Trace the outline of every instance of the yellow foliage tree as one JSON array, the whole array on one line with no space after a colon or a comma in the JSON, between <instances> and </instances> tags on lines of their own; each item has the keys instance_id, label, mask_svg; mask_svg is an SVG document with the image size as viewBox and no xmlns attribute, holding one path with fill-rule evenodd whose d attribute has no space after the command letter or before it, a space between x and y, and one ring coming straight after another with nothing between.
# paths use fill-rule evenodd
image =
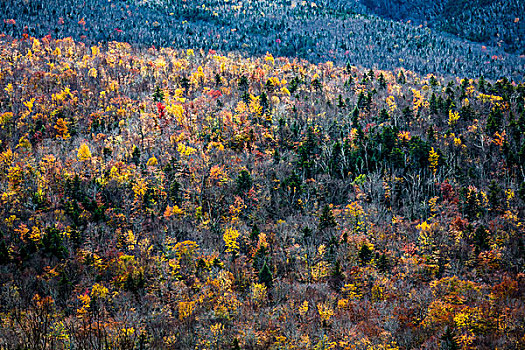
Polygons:
<instances>
[{"instance_id":1,"label":"yellow foliage tree","mask_svg":"<svg viewBox=\"0 0 525 350\"><path fill-rule=\"evenodd\" d=\"M333 310L328 303L320 303L316 305L317 307L318 312L321 319L324 323L327 323L334 314L334 312Z\"/></svg>"},{"instance_id":2,"label":"yellow foliage tree","mask_svg":"<svg viewBox=\"0 0 525 350\"><path fill-rule=\"evenodd\" d=\"M429 167L434 175L436 174L438 164L439 154L436 152L435 151L433 147L432 147L429 153Z\"/></svg>"},{"instance_id":3,"label":"yellow foliage tree","mask_svg":"<svg viewBox=\"0 0 525 350\"><path fill-rule=\"evenodd\" d=\"M154 157L152 157L148 160L146 165L149 166L156 166L158 163L157 158L153 156Z\"/></svg>"},{"instance_id":4,"label":"yellow foliage tree","mask_svg":"<svg viewBox=\"0 0 525 350\"><path fill-rule=\"evenodd\" d=\"M55 137L65 140L69 139L71 137L67 126L69 123L64 120L63 118L59 118L56 123L57 124L53 127L57 130L57 136Z\"/></svg>"},{"instance_id":5,"label":"yellow foliage tree","mask_svg":"<svg viewBox=\"0 0 525 350\"><path fill-rule=\"evenodd\" d=\"M448 123L450 126L454 126L460 118L460 116L458 112L456 111L449 110L449 116Z\"/></svg>"},{"instance_id":6,"label":"yellow foliage tree","mask_svg":"<svg viewBox=\"0 0 525 350\"><path fill-rule=\"evenodd\" d=\"M88 144L82 143L78 150L77 157L79 161L88 161L91 159L92 155L89 148Z\"/></svg>"},{"instance_id":7,"label":"yellow foliage tree","mask_svg":"<svg viewBox=\"0 0 525 350\"><path fill-rule=\"evenodd\" d=\"M238 230L231 228L227 228L223 236L226 248L226 252L232 253L237 252L238 252L239 248L239 244L237 240L240 234Z\"/></svg>"},{"instance_id":8,"label":"yellow foliage tree","mask_svg":"<svg viewBox=\"0 0 525 350\"><path fill-rule=\"evenodd\" d=\"M191 316L195 307L196 301L192 301L186 302L183 301L178 303L179 319L181 321Z\"/></svg>"}]
</instances>

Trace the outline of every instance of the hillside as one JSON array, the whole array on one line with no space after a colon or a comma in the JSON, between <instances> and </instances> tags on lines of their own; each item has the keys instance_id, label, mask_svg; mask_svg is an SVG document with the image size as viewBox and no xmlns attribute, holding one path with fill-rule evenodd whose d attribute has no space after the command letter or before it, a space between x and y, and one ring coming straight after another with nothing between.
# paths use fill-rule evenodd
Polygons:
<instances>
[{"instance_id":1,"label":"hillside","mask_svg":"<svg viewBox=\"0 0 525 350\"><path fill-rule=\"evenodd\" d=\"M370 70L352 66L275 57L269 54L255 59L200 49L138 48L118 41L94 46L70 39L32 38L14 39L3 36L0 43L0 347L10 349L452 349L517 349L525 343L525 111L525 85L503 79L493 82L417 74L408 70Z\"/></svg>"},{"instance_id":2,"label":"hillside","mask_svg":"<svg viewBox=\"0 0 525 350\"><path fill-rule=\"evenodd\" d=\"M362 3L367 6L370 12L386 18L397 20L411 20L419 24L424 23L438 30L450 33L469 40L493 46L500 46L508 52L525 55L525 2L512 0L476 0L472 1L460 0L434 0L430 1L426 0L409 1L397 0L392 1L376 0L363 0Z\"/></svg>"},{"instance_id":3,"label":"hillside","mask_svg":"<svg viewBox=\"0 0 525 350\"><path fill-rule=\"evenodd\" d=\"M269 52L276 56L306 59L314 63L332 61L340 65L348 64L377 69L390 69L404 68L423 74L437 74L447 76L473 79L482 75L486 78L495 80L504 77L521 82L525 74L525 58L504 51L496 46L476 44L426 27L386 20L376 16L367 16L368 11L360 2L327 0L314 2L304 2L283 0L269 1L232 1L212 0L198 1L172 0L142 1L73 0L69 1L19 0L0 1L0 12L4 21L0 25L0 31L18 38L25 33L34 37L42 37L49 34L56 38L70 37L90 45L115 40L143 46L168 46L181 49L198 48L218 50L224 53L234 51L250 56L261 56ZM477 22L473 21L471 29L478 34ZM514 29L503 21L502 26ZM471 22L461 20L466 27ZM524 48L521 41L514 44Z\"/></svg>"}]
</instances>

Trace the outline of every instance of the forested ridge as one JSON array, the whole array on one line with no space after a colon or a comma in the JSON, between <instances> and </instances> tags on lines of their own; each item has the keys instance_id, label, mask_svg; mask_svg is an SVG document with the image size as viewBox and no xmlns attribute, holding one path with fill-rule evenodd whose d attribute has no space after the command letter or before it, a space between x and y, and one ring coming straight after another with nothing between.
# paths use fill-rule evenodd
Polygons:
<instances>
[{"instance_id":1,"label":"forested ridge","mask_svg":"<svg viewBox=\"0 0 525 350\"><path fill-rule=\"evenodd\" d=\"M447 0L429 1L425 0L405 1L364 0L363 4L373 13L396 20L409 20L427 24L437 29L474 41L504 48L508 52L513 52L521 55L525 55L525 5L524 1L508 0L481 0L467 1Z\"/></svg>"},{"instance_id":2,"label":"forested ridge","mask_svg":"<svg viewBox=\"0 0 525 350\"><path fill-rule=\"evenodd\" d=\"M252 58L196 48L138 47L123 42L87 43L67 38L21 36L1 36L0 47L0 348L24 349L521 349L525 343L524 205L525 201L525 84L509 79L469 78L418 74L407 69L381 70L325 61L318 63L266 54Z\"/></svg>"},{"instance_id":3,"label":"forested ridge","mask_svg":"<svg viewBox=\"0 0 525 350\"><path fill-rule=\"evenodd\" d=\"M469 2L445 1L391 2L367 1L363 2L328 0L315 1L265 0L248 1L234 0L211 0L197 1L175 0L72 0L68 1L46 0L3 0L0 4L0 31L18 38L25 34L38 38L48 35L59 39L69 37L89 45L115 40L145 47L155 46L238 52L246 56L262 57L267 51L276 56L306 59L314 63L332 61L339 65L349 64L371 68L392 70L402 68L421 73L475 79L482 75L491 79L509 78L521 82L525 73L524 43L525 21L523 2L509 0L493 2L490 6L482 5L483 1ZM377 16L373 13L400 20L394 21ZM406 23L411 16L418 17L411 23ZM433 13L429 8L430 2L436 8Z\"/></svg>"}]
</instances>

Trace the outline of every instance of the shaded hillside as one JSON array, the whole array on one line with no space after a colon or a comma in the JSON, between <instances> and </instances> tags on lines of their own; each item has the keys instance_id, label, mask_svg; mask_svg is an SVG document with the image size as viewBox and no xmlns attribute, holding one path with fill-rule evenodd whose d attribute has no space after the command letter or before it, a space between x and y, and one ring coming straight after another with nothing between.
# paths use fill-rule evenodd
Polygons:
<instances>
[{"instance_id":1,"label":"shaded hillside","mask_svg":"<svg viewBox=\"0 0 525 350\"><path fill-rule=\"evenodd\" d=\"M446 0L430 1L426 0L408 1L362 0L363 4L367 6L371 12L386 18L397 20L412 20L419 24L425 22L432 27L458 36L466 39L492 46L500 46L508 52L525 55L525 2L513 0L480 0L468 1Z\"/></svg>"},{"instance_id":2,"label":"shaded hillside","mask_svg":"<svg viewBox=\"0 0 525 350\"><path fill-rule=\"evenodd\" d=\"M518 80L523 79L525 68L525 59L505 53L501 49L487 48L435 32L428 29L359 14L363 9L358 3L330 1L319 2L261 1L252 2L207 0L202 2L177 0L147 1L117 1L109 2L102 0L42 1L7 0L0 2L0 13L4 19L1 30L8 34L20 37L25 32L38 38L48 34L60 38L69 36L86 43L106 42L116 40L148 46L171 46L177 48L199 48L219 50L226 52L235 51L257 56L264 55L267 51L278 56L297 57L315 62L333 61L338 64L350 64L381 69L395 69L400 67L426 74L431 73L472 78L482 75L495 80L504 76Z\"/></svg>"},{"instance_id":3,"label":"shaded hillside","mask_svg":"<svg viewBox=\"0 0 525 350\"><path fill-rule=\"evenodd\" d=\"M0 44L0 347L39 349L385 349L518 348L525 342L525 111L525 86L503 79L496 82L423 76L405 70L383 71L274 57L246 58L209 51L162 48L137 49L124 42L92 46L70 40L34 39L14 40L3 37Z\"/></svg>"}]
</instances>

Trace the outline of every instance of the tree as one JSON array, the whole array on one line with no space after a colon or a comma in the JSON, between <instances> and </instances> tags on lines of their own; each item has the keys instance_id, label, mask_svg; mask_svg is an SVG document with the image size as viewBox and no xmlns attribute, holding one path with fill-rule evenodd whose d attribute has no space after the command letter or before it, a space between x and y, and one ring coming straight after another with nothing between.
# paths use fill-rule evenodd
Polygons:
<instances>
[{"instance_id":1,"label":"tree","mask_svg":"<svg viewBox=\"0 0 525 350\"><path fill-rule=\"evenodd\" d=\"M332 210L328 204L326 204L323 208L323 210L319 219L318 229L321 231L328 229L335 228L337 225L334 214L333 214Z\"/></svg>"},{"instance_id":2,"label":"tree","mask_svg":"<svg viewBox=\"0 0 525 350\"><path fill-rule=\"evenodd\" d=\"M380 272L384 273L388 271L389 269L389 263L388 258L387 258L385 253L382 253L379 258L377 262L377 267Z\"/></svg>"},{"instance_id":3,"label":"tree","mask_svg":"<svg viewBox=\"0 0 525 350\"><path fill-rule=\"evenodd\" d=\"M430 76L429 82L430 86L435 87L439 85L438 81L437 80L434 76L435 75L431 75L431 78Z\"/></svg>"},{"instance_id":4,"label":"tree","mask_svg":"<svg viewBox=\"0 0 525 350\"><path fill-rule=\"evenodd\" d=\"M248 192L251 189L253 185L253 181L249 172L245 169L244 170L243 168L237 177L236 181L237 187L237 192L241 194Z\"/></svg>"},{"instance_id":5,"label":"tree","mask_svg":"<svg viewBox=\"0 0 525 350\"><path fill-rule=\"evenodd\" d=\"M141 152L139 148L135 145L133 148L132 155L132 162L136 165L138 166L140 163Z\"/></svg>"},{"instance_id":6,"label":"tree","mask_svg":"<svg viewBox=\"0 0 525 350\"><path fill-rule=\"evenodd\" d=\"M5 241L4 241L2 232L0 230L0 265L4 265L8 263L10 259L9 256L9 252Z\"/></svg>"},{"instance_id":7,"label":"tree","mask_svg":"<svg viewBox=\"0 0 525 350\"><path fill-rule=\"evenodd\" d=\"M474 243L477 252L485 250L489 248L488 241L487 243L488 234L487 229L482 225L475 230L474 237Z\"/></svg>"},{"instance_id":8,"label":"tree","mask_svg":"<svg viewBox=\"0 0 525 350\"><path fill-rule=\"evenodd\" d=\"M331 288L339 292L343 286L344 284L344 278L345 278L342 270L340 262L337 260L333 266L330 272L330 276L328 282Z\"/></svg>"},{"instance_id":9,"label":"tree","mask_svg":"<svg viewBox=\"0 0 525 350\"><path fill-rule=\"evenodd\" d=\"M405 84L406 82L406 78L403 70L400 70L397 76L397 82L400 84Z\"/></svg>"},{"instance_id":10,"label":"tree","mask_svg":"<svg viewBox=\"0 0 525 350\"><path fill-rule=\"evenodd\" d=\"M87 161L91 159L92 155L89 148L87 144L84 143L79 147L77 157L79 161Z\"/></svg>"},{"instance_id":11,"label":"tree","mask_svg":"<svg viewBox=\"0 0 525 350\"><path fill-rule=\"evenodd\" d=\"M501 130L502 125L503 121L503 114L500 108L499 107L495 107L491 109L491 110L488 117L486 126L487 130L487 133L492 136L493 135L497 132Z\"/></svg>"},{"instance_id":12,"label":"tree","mask_svg":"<svg viewBox=\"0 0 525 350\"><path fill-rule=\"evenodd\" d=\"M458 345L453 332L451 328L447 326L444 333L441 337L441 341L440 350L459 350L459 345Z\"/></svg>"},{"instance_id":13,"label":"tree","mask_svg":"<svg viewBox=\"0 0 525 350\"><path fill-rule=\"evenodd\" d=\"M523 200L521 201L525 201L525 181L523 181L520 185L518 192L519 197Z\"/></svg>"},{"instance_id":14,"label":"tree","mask_svg":"<svg viewBox=\"0 0 525 350\"><path fill-rule=\"evenodd\" d=\"M345 102L344 102L341 94L339 94L338 97L337 107L340 108L344 108L346 106Z\"/></svg>"},{"instance_id":15,"label":"tree","mask_svg":"<svg viewBox=\"0 0 525 350\"><path fill-rule=\"evenodd\" d=\"M62 236L60 232L57 228L53 227L48 227L45 231L45 233L42 238L43 251L58 258L65 258L67 254L67 250L63 244Z\"/></svg>"},{"instance_id":16,"label":"tree","mask_svg":"<svg viewBox=\"0 0 525 350\"><path fill-rule=\"evenodd\" d=\"M305 177L310 178L313 176L316 163L316 158L318 147L318 142L317 137L314 132L313 128L310 126L307 131L306 139L302 142L297 151L299 157L298 161L298 165L303 171Z\"/></svg>"},{"instance_id":17,"label":"tree","mask_svg":"<svg viewBox=\"0 0 525 350\"><path fill-rule=\"evenodd\" d=\"M241 91L246 91L248 89L249 85L247 77L244 75L242 75L239 80L238 86Z\"/></svg>"},{"instance_id":18,"label":"tree","mask_svg":"<svg viewBox=\"0 0 525 350\"><path fill-rule=\"evenodd\" d=\"M160 87L156 85L155 90L152 96L154 102L163 102L164 100L164 93Z\"/></svg>"},{"instance_id":19,"label":"tree","mask_svg":"<svg viewBox=\"0 0 525 350\"><path fill-rule=\"evenodd\" d=\"M252 227L251 233L250 234L250 238L252 241L256 241L258 238L260 234L260 231L257 224L254 224Z\"/></svg>"},{"instance_id":20,"label":"tree","mask_svg":"<svg viewBox=\"0 0 525 350\"><path fill-rule=\"evenodd\" d=\"M484 76L483 75L479 78L478 83L478 90L483 93L487 92L486 91L485 88L486 84Z\"/></svg>"},{"instance_id":21,"label":"tree","mask_svg":"<svg viewBox=\"0 0 525 350\"><path fill-rule=\"evenodd\" d=\"M268 289L272 288L273 284L273 275L268 265L265 260L262 268L259 272L258 276L259 278L259 283L263 283Z\"/></svg>"},{"instance_id":22,"label":"tree","mask_svg":"<svg viewBox=\"0 0 525 350\"><path fill-rule=\"evenodd\" d=\"M415 169L419 168L421 169L426 168L429 164L429 156L431 149L429 145L418 136L415 136L410 139L409 144L411 164Z\"/></svg>"},{"instance_id":23,"label":"tree","mask_svg":"<svg viewBox=\"0 0 525 350\"><path fill-rule=\"evenodd\" d=\"M383 74L384 73L380 73L379 77L378 78L379 85L381 89L385 89L387 86L386 80Z\"/></svg>"},{"instance_id":24,"label":"tree","mask_svg":"<svg viewBox=\"0 0 525 350\"><path fill-rule=\"evenodd\" d=\"M170 185L169 187L169 191L168 196L171 201L175 203L180 203L181 199L180 192L180 184L177 180L173 180Z\"/></svg>"},{"instance_id":25,"label":"tree","mask_svg":"<svg viewBox=\"0 0 525 350\"><path fill-rule=\"evenodd\" d=\"M339 140L332 147L331 157L328 162L328 170L329 174L333 177L344 178L344 173L342 159L342 146Z\"/></svg>"},{"instance_id":26,"label":"tree","mask_svg":"<svg viewBox=\"0 0 525 350\"><path fill-rule=\"evenodd\" d=\"M500 211L501 207L501 202L504 196L503 191L496 181L497 180L492 180L489 185L488 190L487 198L491 209L494 213L498 213Z\"/></svg>"},{"instance_id":27,"label":"tree","mask_svg":"<svg viewBox=\"0 0 525 350\"><path fill-rule=\"evenodd\" d=\"M372 257L372 250L369 245L370 244L364 243L363 243L358 253L358 257L361 263L361 264L365 265L365 264L369 263Z\"/></svg>"}]
</instances>

